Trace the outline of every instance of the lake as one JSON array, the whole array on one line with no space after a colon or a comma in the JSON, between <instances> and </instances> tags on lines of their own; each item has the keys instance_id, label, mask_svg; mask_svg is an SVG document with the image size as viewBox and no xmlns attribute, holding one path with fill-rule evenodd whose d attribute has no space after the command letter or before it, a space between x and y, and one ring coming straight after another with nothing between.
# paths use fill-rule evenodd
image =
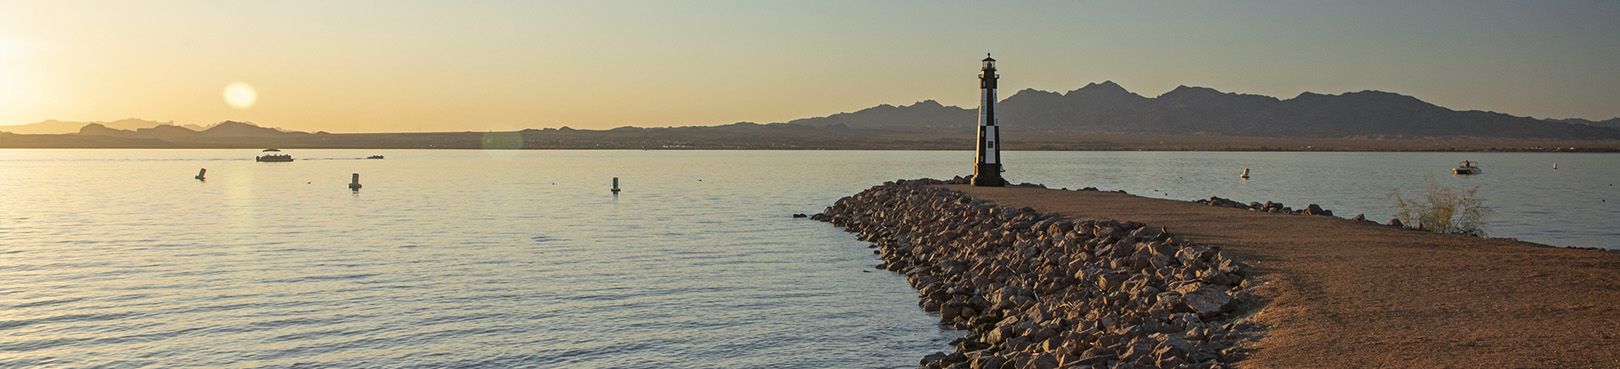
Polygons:
<instances>
[{"instance_id":1,"label":"lake","mask_svg":"<svg viewBox=\"0 0 1620 369\"><path fill-rule=\"evenodd\" d=\"M291 163L255 163L256 150L0 150L0 367L221 368L349 367L790 368L871 367L908 368L957 337L915 306L916 294L899 274L872 269L879 262L864 243L828 224L792 218L793 213L815 213L836 200L887 180L970 174L972 152L856 151L619 151L287 150L299 160ZM1620 248L1617 178L1620 154L1417 153L1006 152L1007 179L1073 189L1089 186L1160 198L1191 200L1215 195L1239 201L1278 201L1299 209L1312 202L1346 217L1361 213L1381 222L1390 218L1388 191L1420 194L1428 176L1444 186L1477 187L1495 214L1487 228L1491 235L1556 245ZM1452 176L1448 169L1463 159L1482 162L1481 176ZM347 189L351 173L360 173L361 191ZM608 192L615 176L624 192ZM191 178L207 167L206 181Z\"/></svg>"}]
</instances>

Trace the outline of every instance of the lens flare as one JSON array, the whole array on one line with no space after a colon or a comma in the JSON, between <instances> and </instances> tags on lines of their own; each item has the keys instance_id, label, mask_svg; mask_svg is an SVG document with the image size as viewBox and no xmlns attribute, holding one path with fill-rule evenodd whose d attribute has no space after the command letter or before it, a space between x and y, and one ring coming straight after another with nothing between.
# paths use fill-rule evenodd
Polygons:
<instances>
[{"instance_id":1,"label":"lens flare","mask_svg":"<svg viewBox=\"0 0 1620 369\"><path fill-rule=\"evenodd\" d=\"M246 109L251 107L256 101L256 93L251 86L241 82L237 82L227 86L224 91L224 97L227 104L238 109Z\"/></svg>"}]
</instances>

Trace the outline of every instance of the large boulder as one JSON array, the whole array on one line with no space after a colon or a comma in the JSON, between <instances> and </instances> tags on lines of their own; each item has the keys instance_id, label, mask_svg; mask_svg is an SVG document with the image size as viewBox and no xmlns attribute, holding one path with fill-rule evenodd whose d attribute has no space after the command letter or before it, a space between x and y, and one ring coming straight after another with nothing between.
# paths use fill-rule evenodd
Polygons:
<instances>
[{"instance_id":1,"label":"large boulder","mask_svg":"<svg viewBox=\"0 0 1620 369\"><path fill-rule=\"evenodd\" d=\"M1309 204L1305 210L1304 208L1304 213L1308 215L1331 215L1325 213L1325 210L1316 204Z\"/></svg>"},{"instance_id":2,"label":"large boulder","mask_svg":"<svg viewBox=\"0 0 1620 369\"><path fill-rule=\"evenodd\" d=\"M1223 291L1214 288L1206 287L1183 294L1182 298L1186 306L1201 317L1208 318L1219 314L1223 312L1230 306L1233 301L1232 297Z\"/></svg>"},{"instance_id":3,"label":"large boulder","mask_svg":"<svg viewBox=\"0 0 1620 369\"><path fill-rule=\"evenodd\" d=\"M959 317L962 309L966 304L954 301L953 302L949 302L941 306L939 311L942 322L949 322L953 321Z\"/></svg>"}]
</instances>

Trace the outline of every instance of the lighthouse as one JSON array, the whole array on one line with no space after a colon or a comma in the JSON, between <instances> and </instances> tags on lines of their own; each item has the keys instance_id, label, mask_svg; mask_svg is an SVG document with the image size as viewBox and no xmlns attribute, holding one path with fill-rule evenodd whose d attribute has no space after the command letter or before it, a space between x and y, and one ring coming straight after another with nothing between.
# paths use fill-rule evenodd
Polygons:
<instances>
[{"instance_id":1,"label":"lighthouse","mask_svg":"<svg viewBox=\"0 0 1620 369\"><path fill-rule=\"evenodd\" d=\"M999 76L996 72L994 59L987 54L982 66L980 77L981 83L981 98L978 116L979 125L974 174L970 184L977 186L986 186L999 187L1005 185L1005 180L1001 177L1001 173L998 113L995 109L997 81Z\"/></svg>"}]
</instances>

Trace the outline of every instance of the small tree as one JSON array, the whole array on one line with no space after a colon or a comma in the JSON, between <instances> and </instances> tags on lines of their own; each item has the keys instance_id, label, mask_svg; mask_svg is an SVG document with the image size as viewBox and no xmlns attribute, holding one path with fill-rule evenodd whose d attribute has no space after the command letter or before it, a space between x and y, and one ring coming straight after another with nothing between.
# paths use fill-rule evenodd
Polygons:
<instances>
[{"instance_id":1,"label":"small tree","mask_svg":"<svg viewBox=\"0 0 1620 369\"><path fill-rule=\"evenodd\" d=\"M1396 212L1395 216L1405 224L1416 225L1430 232L1474 235L1482 237L1486 235L1484 228L1486 221L1494 212L1483 204L1483 199L1477 196L1478 186L1466 190L1439 185L1431 173L1426 177L1427 191L1422 198L1407 199L1402 196L1398 188L1392 189L1387 197L1394 202L1392 207Z\"/></svg>"}]
</instances>

